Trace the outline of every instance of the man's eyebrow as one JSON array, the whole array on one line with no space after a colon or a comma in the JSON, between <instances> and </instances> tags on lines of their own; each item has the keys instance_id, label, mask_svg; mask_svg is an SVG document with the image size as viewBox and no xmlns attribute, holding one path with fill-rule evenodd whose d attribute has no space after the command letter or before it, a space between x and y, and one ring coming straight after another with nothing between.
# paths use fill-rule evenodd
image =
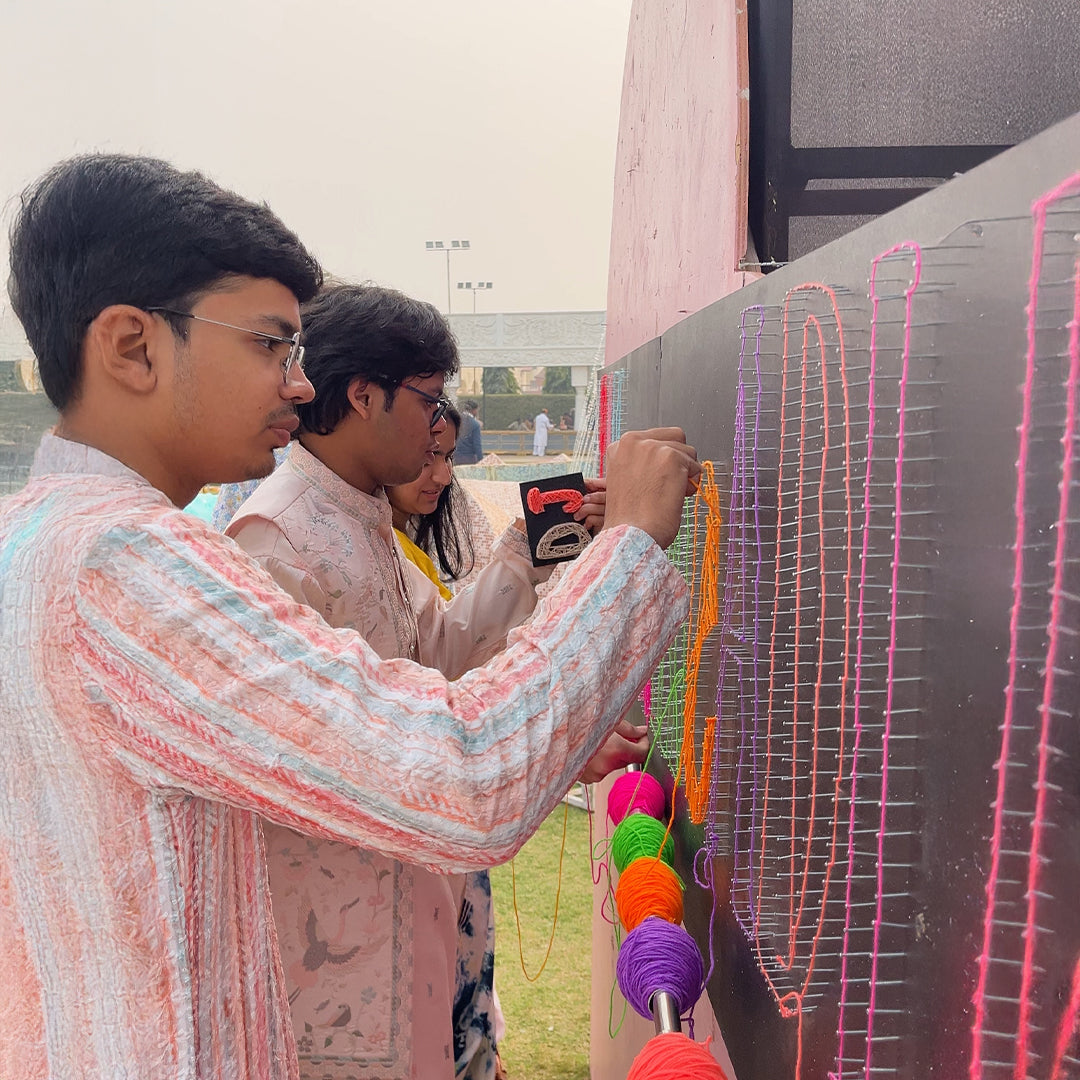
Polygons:
<instances>
[{"instance_id":1,"label":"man's eyebrow","mask_svg":"<svg viewBox=\"0 0 1080 1080\"><path fill-rule=\"evenodd\" d=\"M265 314L253 317L253 329L264 327L268 328L268 332L275 333L283 337L291 338L301 329L289 320L277 315Z\"/></svg>"}]
</instances>

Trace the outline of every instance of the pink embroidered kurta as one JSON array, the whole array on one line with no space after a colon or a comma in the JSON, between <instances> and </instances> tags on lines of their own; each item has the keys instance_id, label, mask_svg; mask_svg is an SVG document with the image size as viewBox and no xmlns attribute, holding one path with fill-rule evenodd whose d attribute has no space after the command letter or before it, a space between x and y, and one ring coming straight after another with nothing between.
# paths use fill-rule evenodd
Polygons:
<instances>
[{"instance_id":1,"label":"pink embroidered kurta","mask_svg":"<svg viewBox=\"0 0 1080 1080\"><path fill-rule=\"evenodd\" d=\"M465 878L411 867L382 854L298 836L290 830L269 824L265 830L273 909L286 976L303 1078L377 1077L381 1080L452 1080L456 1071L451 1020L459 946L458 920ZM427 576L404 557L393 531L391 509L385 495L369 496L345 482L297 443L286 460L243 504L226 531L296 598L317 608L331 625L359 629L381 658L409 657L456 677L504 648L507 629L522 622L535 607L535 586L550 575L550 568L533 568L525 535L509 528L495 548L492 561L469 589L447 602Z\"/></svg>"},{"instance_id":2,"label":"pink embroidered kurta","mask_svg":"<svg viewBox=\"0 0 1080 1080\"><path fill-rule=\"evenodd\" d=\"M270 911L259 817L317 836L461 873L509 858L541 822L629 704L686 614L685 589L658 547L638 529L612 529L600 537L498 659L455 682L403 659L384 663L353 631L334 629L286 594L232 542L177 508L140 476L98 451L46 435L26 489L0 502L0 645L4 674L0 689L0 910L0 1075L7 1080L92 1077L117 1080L257 1080L298 1077L295 1045Z\"/></svg>"}]
</instances>

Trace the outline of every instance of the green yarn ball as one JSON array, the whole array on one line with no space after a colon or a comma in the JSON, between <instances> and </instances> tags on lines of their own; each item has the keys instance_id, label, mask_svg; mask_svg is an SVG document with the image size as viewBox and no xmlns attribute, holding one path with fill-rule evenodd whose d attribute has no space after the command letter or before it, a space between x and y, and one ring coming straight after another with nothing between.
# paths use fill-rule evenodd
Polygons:
<instances>
[{"instance_id":1,"label":"green yarn ball","mask_svg":"<svg viewBox=\"0 0 1080 1080\"><path fill-rule=\"evenodd\" d=\"M611 855L620 874L636 857L655 858L659 852L662 859L668 866L673 865L674 845L672 837L668 834L661 853L661 844L667 830L665 824L645 813L635 812L626 816L615 828L611 841Z\"/></svg>"}]
</instances>

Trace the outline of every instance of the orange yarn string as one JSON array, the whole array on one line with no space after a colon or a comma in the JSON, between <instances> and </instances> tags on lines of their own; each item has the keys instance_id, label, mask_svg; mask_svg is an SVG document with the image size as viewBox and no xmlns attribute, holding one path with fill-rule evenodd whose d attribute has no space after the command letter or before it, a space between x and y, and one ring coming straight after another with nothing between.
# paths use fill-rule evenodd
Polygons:
<instances>
[{"instance_id":1,"label":"orange yarn string","mask_svg":"<svg viewBox=\"0 0 1080 1080\"><path fill-rule=\"evenodd\" d=\"M515 860L511 860L512 887L512 897L519 951L519 958L523 974L528 982L536 982L544 971L552 950L557 923L563 876L563 866L566 848L569 804L564 801L564 818L557 879L557 883L551 932L543 960L535 975L530 975L526 967L522 938L520 913L517 905Z\"/></svg>"},{"instance_id":2,"label":"orange yarn string","mask_svg":"<svg viewBox=\"0 0 1080 1080\"><path fill-rule=\"evenodd\" d=\"M712 462L705 460L697 493L694 498L690 564L701 567L700 580L691 580L690 619L683 712L683 738L678 769L675 778L676 787L683 777L690 818L694 824L703 824L708 806L717 720L716 716L706 717L702 743L702 760L699 768L695 738L695 722L697 707L698 677L704 645L719 623L719 573L721 561L721 526L720 492L716 484ZM700 539L701 519L704 515L704 538Z\"/></svg>"}]
</instances>

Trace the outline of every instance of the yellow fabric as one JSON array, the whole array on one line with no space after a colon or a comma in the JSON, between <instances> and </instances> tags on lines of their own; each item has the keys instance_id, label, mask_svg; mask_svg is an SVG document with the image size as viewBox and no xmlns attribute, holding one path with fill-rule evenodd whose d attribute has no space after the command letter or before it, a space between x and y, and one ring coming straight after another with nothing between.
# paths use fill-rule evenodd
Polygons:
<instances>
[{"instance_id":1,"label":"yellow fabric","mask_svg":"<svg viewBox=\"0 0 1080 1080\"><path fill-rule=\"evenodd\" d=\"M395 528L394 531L400 544L405 557L422 571L438 588L444 599L448 600L452 599L453 594L440 580L436 566L428 555L421 549L402 531Z\"/></svg>"}]
</instances>

